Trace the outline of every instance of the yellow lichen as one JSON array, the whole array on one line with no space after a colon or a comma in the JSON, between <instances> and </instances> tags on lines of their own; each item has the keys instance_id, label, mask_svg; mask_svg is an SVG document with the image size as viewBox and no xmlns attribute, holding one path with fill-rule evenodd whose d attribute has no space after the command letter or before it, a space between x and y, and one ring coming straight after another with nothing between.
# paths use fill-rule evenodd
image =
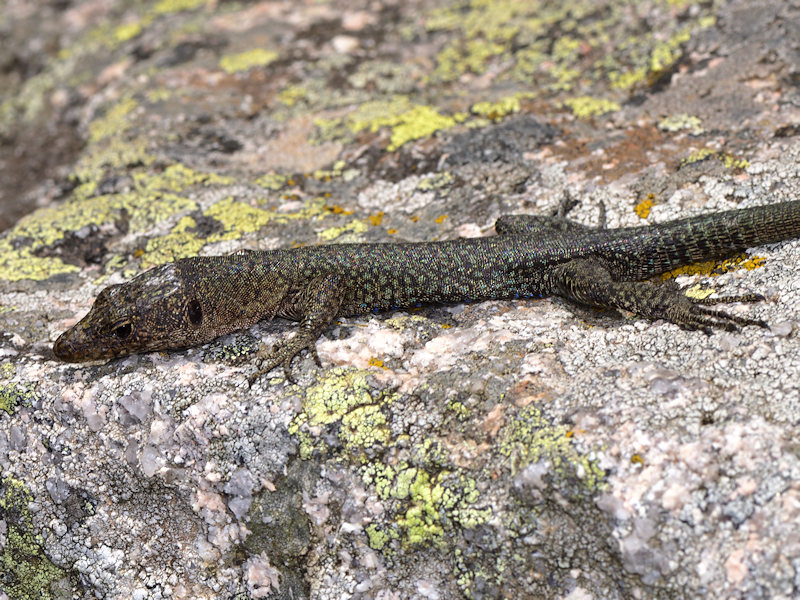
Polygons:
<instances>
[{"instance_id":1,"label":"yellow lichen","mask_svg":"<svg viewBox=\"0 0 800 600\"><path fill-rule=\"evenodd\" d=\"M119 25L115 28L113 34L114 39L118 42L124 42L134 38L141 34L142 30L141 22L136 22Z\"/></svg>"},{"instance_id":2,"label":"yellow lichen","mask_svg":"<svg viewBox=\"0 0 800 600\"><path fill-rule=\"evenodd\" d=\"M662 119L658 124L658 128L664 131L673 132L682 131L687 131L693 135L701 135L705 131L702 125L702 120L698 117L689 115L685 113L679 113Z\"/></svg>"},{"instance_id":3,"label":"yellow lichen","mask_svg":"<svg viewBox=\"0 0 800 600\"><path fill-rule=\"evenodd\" d=\"M302 458L308 458L324 439L317 440L311 432L319 428L336 424L335 431L339 440L354 459L364 462L366 458L362 453L364 449L376 445L383 446L388 443L391 433L383 407L397 398L396 393L382 393L373 397L372 390L367 382L368 371L337 368L328 371L320 383L307 389L303 402L303 410L292 422L289 428L290 433L299 437Z\"/></svg>"},{"instance_id":4,"label":"yellow lichen","mask_svg":"<svg viewBox=\"0 0 800 600\"><path fill-rule=\"evenodd\" d=\"M690 164L703 161L709 159L718 159L727 169L737 169L742 170L747 168L750 164L748 160L734 157L732 154L708 148L704 148L694 152L680 162L682 167Z\"/></svg>"},{"instance_id":5,"label":"yellow lichen","mask_svg":"<svg viewBox=\"0 0 800 600\"><path fill-rule=\"evenodd\" d=\"M547 460L554 475L562 477L578 477L587 490L594 491L603 487L604 471L591 459L577 450L575 446L574 438L567 435L570 430L568 426L554 426L547 422L537 407L530 405L520 411L516 417L510 420L501 432L501 439L498 449L501 455L508 457L508 465L513 475L527 465L543 460Z\"/></svg>"},{"instance_id":6,"label":"yellow lichen","mask_svg":"<svg viewBox=\"0 0 800 600\"><path fill-rule=\"evenodd\" d=\"M152 9L154 14L161 15L192 10L205 6L209 4L209 0L159 0Z\"/></svg>"},{"instance_id":7,"label":"yellow lichen","mask_svg":"<svg viewBox=\"0 0 800 600\"><path fill-rule=\"evenodd\" d=\"M619 110L621 106L616 102L605 99L595 98L588 96L583 96L566 99L564 103L572 112L576 116L580 118L586 118L598 116Z\"/></svg>"},{"instance_id":8,"label":"yellow lichen","mask_svg":"<svg viewBox=\"0 0 800 600\"><path fill-rule=\"evenodd\" d=\"M469 116L461 112L450 116L444 115L434 108L426 105L414 105L407 98L399 97L386 101L365 102L344 119L319 119L315 121L320 130L323 139L335 139L344 136L346 132L357 133L366 130L374 132L384 127L391 128L391 139L387 149L392 151L411 141L429 136L437 131L451 128Z\"/></svg>"},{"instance_id":9,"label":"yellow lichen","mask_svg":"<svg viewBox=\"0 0 800 600\"><path fill-rule=\"evenodd\" d=\"M649 216L651 210L655 203L653 194L649 194L646 198L635 205L634 211L640 218L645 219Z\"/></svg>"},{"instance_id":10,"label":"yellow lichen","mask_svg":"<svg viewBox=\"0 0 800 600\"><path fill-rule=\"evenodd\" d=\"M228 55L221 57L219 64L224 71L230 74L247 70L254 67L262 67L266 66L278 58L278 53L273 51L260 48L256 48L241 53Z\"/></svg>"},{"instance_id":11,"label":"yellow lichen","mask_svg":"<svg viewBox=\"0 0 800 600\"><path fill-rule=\"evenodd\" d=\"M503 98L496 102L479 102L474 104L470 107L470 111L474 114L483 116L494 121L499 121L508 114L519 112L521 107L520 100L523 95L514 95Z\"/></svg>"},{"instance_id":12,"label":"yellow lichen","mask_svg":"<svg viewBox=\"0 0 800 600\"><path fill-rule=\"evenodd\" d=\"M328 228L318 233L320 239L327 242L338 238L346 234L360 234L366 232L368 229L368 225L360 220L355 220L343 226Z\"/></svg>"},{"instance_id":13,"label":"yellow lichen","mask_svg":"<svg viewBox=\"0 0 800 600\"><path fill-rule=\"evenodd\" d=\"M662 280L670 279L682 275L698 275L711 276L720 275L740 268L750 270L761 267L765 263L765 258L760 256L749 256L744 253L720 262L716 261L708 261L695 263L674 269L661 275Z\"/></svg>"},{"instance_id":14,"label":"yellow lichen","mask_svg":"<svg viewBox=\"0 0 800 600\"><path fill-rule=\"evenodd\" d=\"M126 98L110 108L103 117L95 119L89 126L89 143L93 144L112 136L118 136L131 126L128 116L133 110L137 108L138 104L133 98Z\"/></svg>"}]
</instances>

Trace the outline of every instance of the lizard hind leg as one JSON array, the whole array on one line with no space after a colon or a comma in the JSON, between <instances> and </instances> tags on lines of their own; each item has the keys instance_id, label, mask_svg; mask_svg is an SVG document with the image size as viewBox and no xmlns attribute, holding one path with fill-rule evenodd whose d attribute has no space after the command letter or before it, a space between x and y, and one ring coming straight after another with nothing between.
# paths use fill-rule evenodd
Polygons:
<instances>
[{"instance_id":1,"label":"lizard hind leg","mask_svg":"<svg viewBox=\"0 0 800 600\"><path fill-rule=\"evenodd\" d=\"M755 302L764 298L756 294L702 299L692 299L675 286L658 286L646 281L616 281L603 263L597 259L578 259L562 264L554 270L552 283L556 294L581 304L598 307L620 309L652 320L663 319L687 329L702 330L709 334L714 328L735 331L741 326L769 327L764 321L736 315L709 306L732 302Z\"/></svg>"}]
</instances>

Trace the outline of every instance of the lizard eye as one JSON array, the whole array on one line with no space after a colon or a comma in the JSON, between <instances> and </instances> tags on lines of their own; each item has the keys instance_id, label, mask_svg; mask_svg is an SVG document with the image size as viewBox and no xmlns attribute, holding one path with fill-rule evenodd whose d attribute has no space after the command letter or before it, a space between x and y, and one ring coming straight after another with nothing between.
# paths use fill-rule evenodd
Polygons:
<instances>
[{"instance_id":1,"label":"lizard eye","mask_svg":"<svg viewBox=\"0 0 800 600\"><path fill-rule=\"evenodd\" d=\"M112 332L114 336L120 339L125 339L130 336L132 331L132 327L130 323L124 323L114 328Z\"/></svg>"},{"instance_id":2,"label":"lizard eye","mask_svg":"<svg viewBox=\"0 0 800 600\"><path fill-rule=\"evenodd\" d=\"M193 325L198 326L202 323L203 319L202 307L197 299L193 299L188 303L187 308L187 314L190 321Z\"/></svg>"}]
</instances>

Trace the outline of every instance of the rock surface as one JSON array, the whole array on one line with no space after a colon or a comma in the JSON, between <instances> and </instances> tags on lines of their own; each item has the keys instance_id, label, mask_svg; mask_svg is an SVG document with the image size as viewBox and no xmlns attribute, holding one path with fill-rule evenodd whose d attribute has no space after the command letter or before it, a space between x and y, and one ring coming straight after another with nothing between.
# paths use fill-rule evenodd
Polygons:
<instances>
[{"instance_id":1,"label":"rock surface","mask_svg":"<svg viewBox=\"0 0 800 600\"><path fill-rule=\"evenodd\" d=\"M800 595L800 342L796 334L800 294L797 241L755 250L737 260L675 272L679 284L733 294L759 290L768 301L741 308L769 322L773 328L707 336L665 324L578 309L558 300L490 302L343 319L318 343L323 369L307 357L295 363L296 386L277 376L246 385L257 341L275 341L293 326L277 320L199 348L84 365L60 364L49 349L55 337L84 313L101 288L178 257L331 242L425 240L490 234L495 218L506 213L548 214L568 191L581 201L570 217L592 225L604 203L610 227L650 223L698 213L800 197L800 54L797 3L757 1L378 1L90 1L0 4L0 215L7 226L0 244L0 598L210 598L567 598L791 598Z\"/></svg>"}]
</instances>

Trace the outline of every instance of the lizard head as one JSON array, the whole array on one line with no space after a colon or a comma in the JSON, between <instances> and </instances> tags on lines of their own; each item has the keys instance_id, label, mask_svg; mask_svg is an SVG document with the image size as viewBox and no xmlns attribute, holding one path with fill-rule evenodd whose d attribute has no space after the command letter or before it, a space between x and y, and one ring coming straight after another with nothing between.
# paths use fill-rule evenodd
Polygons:
<instances>
[{"instance_id":1,"label":"lizard head","mask_svg":"<svg viewBox=\"0 0 800 600\"><path fill-rule=\"evenodd\" d=\"M53 347L55 355L61 360L75 362L111 358L142 352L178 348L205 342L217 336L204 318L203 296L181 278L179 264L172 263L150 269L127 283L109 286L101 291L87 315L58 338Z\"/></svg>"}]
</instances>

